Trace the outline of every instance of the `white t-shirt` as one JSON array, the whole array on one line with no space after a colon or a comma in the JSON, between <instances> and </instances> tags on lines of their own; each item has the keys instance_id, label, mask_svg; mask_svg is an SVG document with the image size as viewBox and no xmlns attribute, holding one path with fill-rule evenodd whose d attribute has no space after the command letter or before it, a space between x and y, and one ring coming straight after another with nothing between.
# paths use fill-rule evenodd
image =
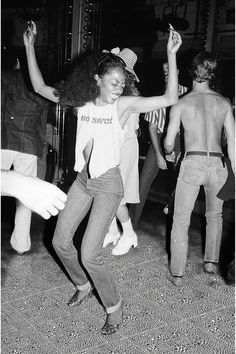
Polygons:
<instances>
[{"instance_id":1,"label":"white t-shirt","mask_svg":"<svg viewBox=\"0 0 236 354\"><path fill-rule=\"evenodd\" d=\"M118 166L120 164L121 148L124 138L124 134L118 119L117 108L117 101L113 104L108 104L104 106L96 106L94 103L90 102L78 109L77 118L77 134L76 139L75 162L74 170L81 172L85 164L85 160L83 152L87 143L92 139L93 145L88 167L91 178L96 178L100 176L111 168Z\"/></svg>"}]
</instances>

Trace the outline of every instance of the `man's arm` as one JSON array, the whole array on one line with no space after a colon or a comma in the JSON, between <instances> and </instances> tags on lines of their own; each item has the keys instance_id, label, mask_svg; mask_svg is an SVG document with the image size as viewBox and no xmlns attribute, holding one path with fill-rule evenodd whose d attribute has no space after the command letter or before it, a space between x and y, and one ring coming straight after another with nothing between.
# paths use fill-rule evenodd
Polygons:
<instances>
[{"instance_id":1,"label":"man's arm","mask_svg":"<svg viewBox=\"0 0 236 354\"><path fill-rule=\"evenodd\" d=\"M164 170L167 169L167 165L165 160L162 154L157 132L158 128L157 124L149 123L149 131L152 145L156 155L157 164L159 168Z\"/></svg>"},{"instance_id":2,"label":"man's arm","mask_svg":"<svg viewBox=\"0 0 236 354\"><path fill-rule=\"evenodd\" d=\"M229 158L231 163L232 169L235 175L235 127L234 116L233 116L231 104L228 101L228 107L224 124L225 133L227 141L227 149Z\"/></svg>"},{"instance_id":3,"label":"man's arm","mask_svg":"<svg viewBox=\"0 0 236 354\"><path fill-rule=\"evenodd\" d=\"M165 151L167 154L171 154L174 149L175 143L175 139L178 132L180 128L181 119L180 118L181 114L180 113L180 106L181 105L177 104L173 106L172 105L170 112L169 124L168 125L166 137L164 141L164 145Z\"/></svg>"}]
</instances>

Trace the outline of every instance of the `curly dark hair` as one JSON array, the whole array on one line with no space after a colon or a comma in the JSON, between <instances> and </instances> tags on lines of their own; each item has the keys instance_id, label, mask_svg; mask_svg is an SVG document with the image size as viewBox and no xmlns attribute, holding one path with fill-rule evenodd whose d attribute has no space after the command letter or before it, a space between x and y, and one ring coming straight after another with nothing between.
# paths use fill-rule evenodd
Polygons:
<instances>
[{"instance_id":1,"label":"curly dark hair","mask_svg":"<svg viewBox=\"0 0 236 354\"><path fill-rule=\"evenodd\" d=\"M126 75L125 64L122 59L115 55L111 53L91 53L88 57L84 57L82 61L75 64L71 71L66 80L56 85L55 95L59 97L59 103L64 106L68 106L81 107L87 103L95 100L100 94L100 90L98 86L95 77L96 73L100 77L104 76L111 68L120 67Z\"/></svg>"},{"instance_id":2,"label":"curly dark hair","mask_svg":"<svg viewBox=\"0 0 236 354\"><path fill-rule=\"evenodd\" d=\"M194 80L198 82L204 82L208 81L209 82L213 80L215 76L215 72L217 65L216 59L212 53L205 51L204 51L199 53L199 54L195 56L192 62L190 73Z\"/></svg>"},{"instance_id":3,"label":"curly dark hair","mask_svg":"<svg viewBox=\"0 0 236 354\"><path fill-rule=\"evenodd\" d=\"M127 70L126 71L126 78L125 87L122 95L125 96L139 96L140 94L138 89L135 84L136 80L135 75Z\"/></svg>"}]
</instances>

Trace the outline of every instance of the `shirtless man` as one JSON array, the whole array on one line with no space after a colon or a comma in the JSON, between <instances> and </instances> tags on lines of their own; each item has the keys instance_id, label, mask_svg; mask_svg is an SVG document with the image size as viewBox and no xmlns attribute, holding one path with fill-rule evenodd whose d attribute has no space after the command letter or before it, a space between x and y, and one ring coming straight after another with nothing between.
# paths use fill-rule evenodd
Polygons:
<instances>
[{"instance_id":1,"label":"shirtless man","mask_svg":"<svg viewBox=\"0 0 236 354\"><path fill-rule=\"evenodd\" d=\"M206 202L206 239L204 259L205 263L204 270L209 273L215 273L219 259L222 230L222 213L223 201L217 198L217 194L226 181L228 173L223 159L221 145L221 136L223 128L227 138L228 155L235 174L234 121L231 104L226 98L212 90L209 85L214 76L214 72L216 68L216 61L209 52L202 52L193 59L192 67L193 87L192 91L181 99L171 109L170 120L164 144L167 153L171 153L174 148L175 137L182 122L184 130L185 156L181 164L176 190L173 223L171 234L171 253L170 272L167 278L176 286L182 285L182 277L185 270L188 246L188 231L192 211L201 185L204 186Z\"/></svg>"}]
</instances>

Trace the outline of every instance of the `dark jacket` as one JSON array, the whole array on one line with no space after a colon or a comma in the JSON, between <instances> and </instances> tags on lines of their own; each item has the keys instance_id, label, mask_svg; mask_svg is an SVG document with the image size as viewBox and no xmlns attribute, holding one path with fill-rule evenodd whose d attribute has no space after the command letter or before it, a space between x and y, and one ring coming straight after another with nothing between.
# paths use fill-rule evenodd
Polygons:
<instances>
[{"instance_id":1,"label":"dark jacket","mask_svg":"<svg viewBox=\"0 0 236 354\"><path fill-rule=\"evenodd\" d=\"M1 149L13 150L42 157L43 148L46 143L45 137L46 135L46 124L49 102L38 95L29 91L26 85L22 74L20 70L11 70L7 71L3 71L1 75L1 90L2 95L1 100Z\"/></svg>"}]
</instances>

